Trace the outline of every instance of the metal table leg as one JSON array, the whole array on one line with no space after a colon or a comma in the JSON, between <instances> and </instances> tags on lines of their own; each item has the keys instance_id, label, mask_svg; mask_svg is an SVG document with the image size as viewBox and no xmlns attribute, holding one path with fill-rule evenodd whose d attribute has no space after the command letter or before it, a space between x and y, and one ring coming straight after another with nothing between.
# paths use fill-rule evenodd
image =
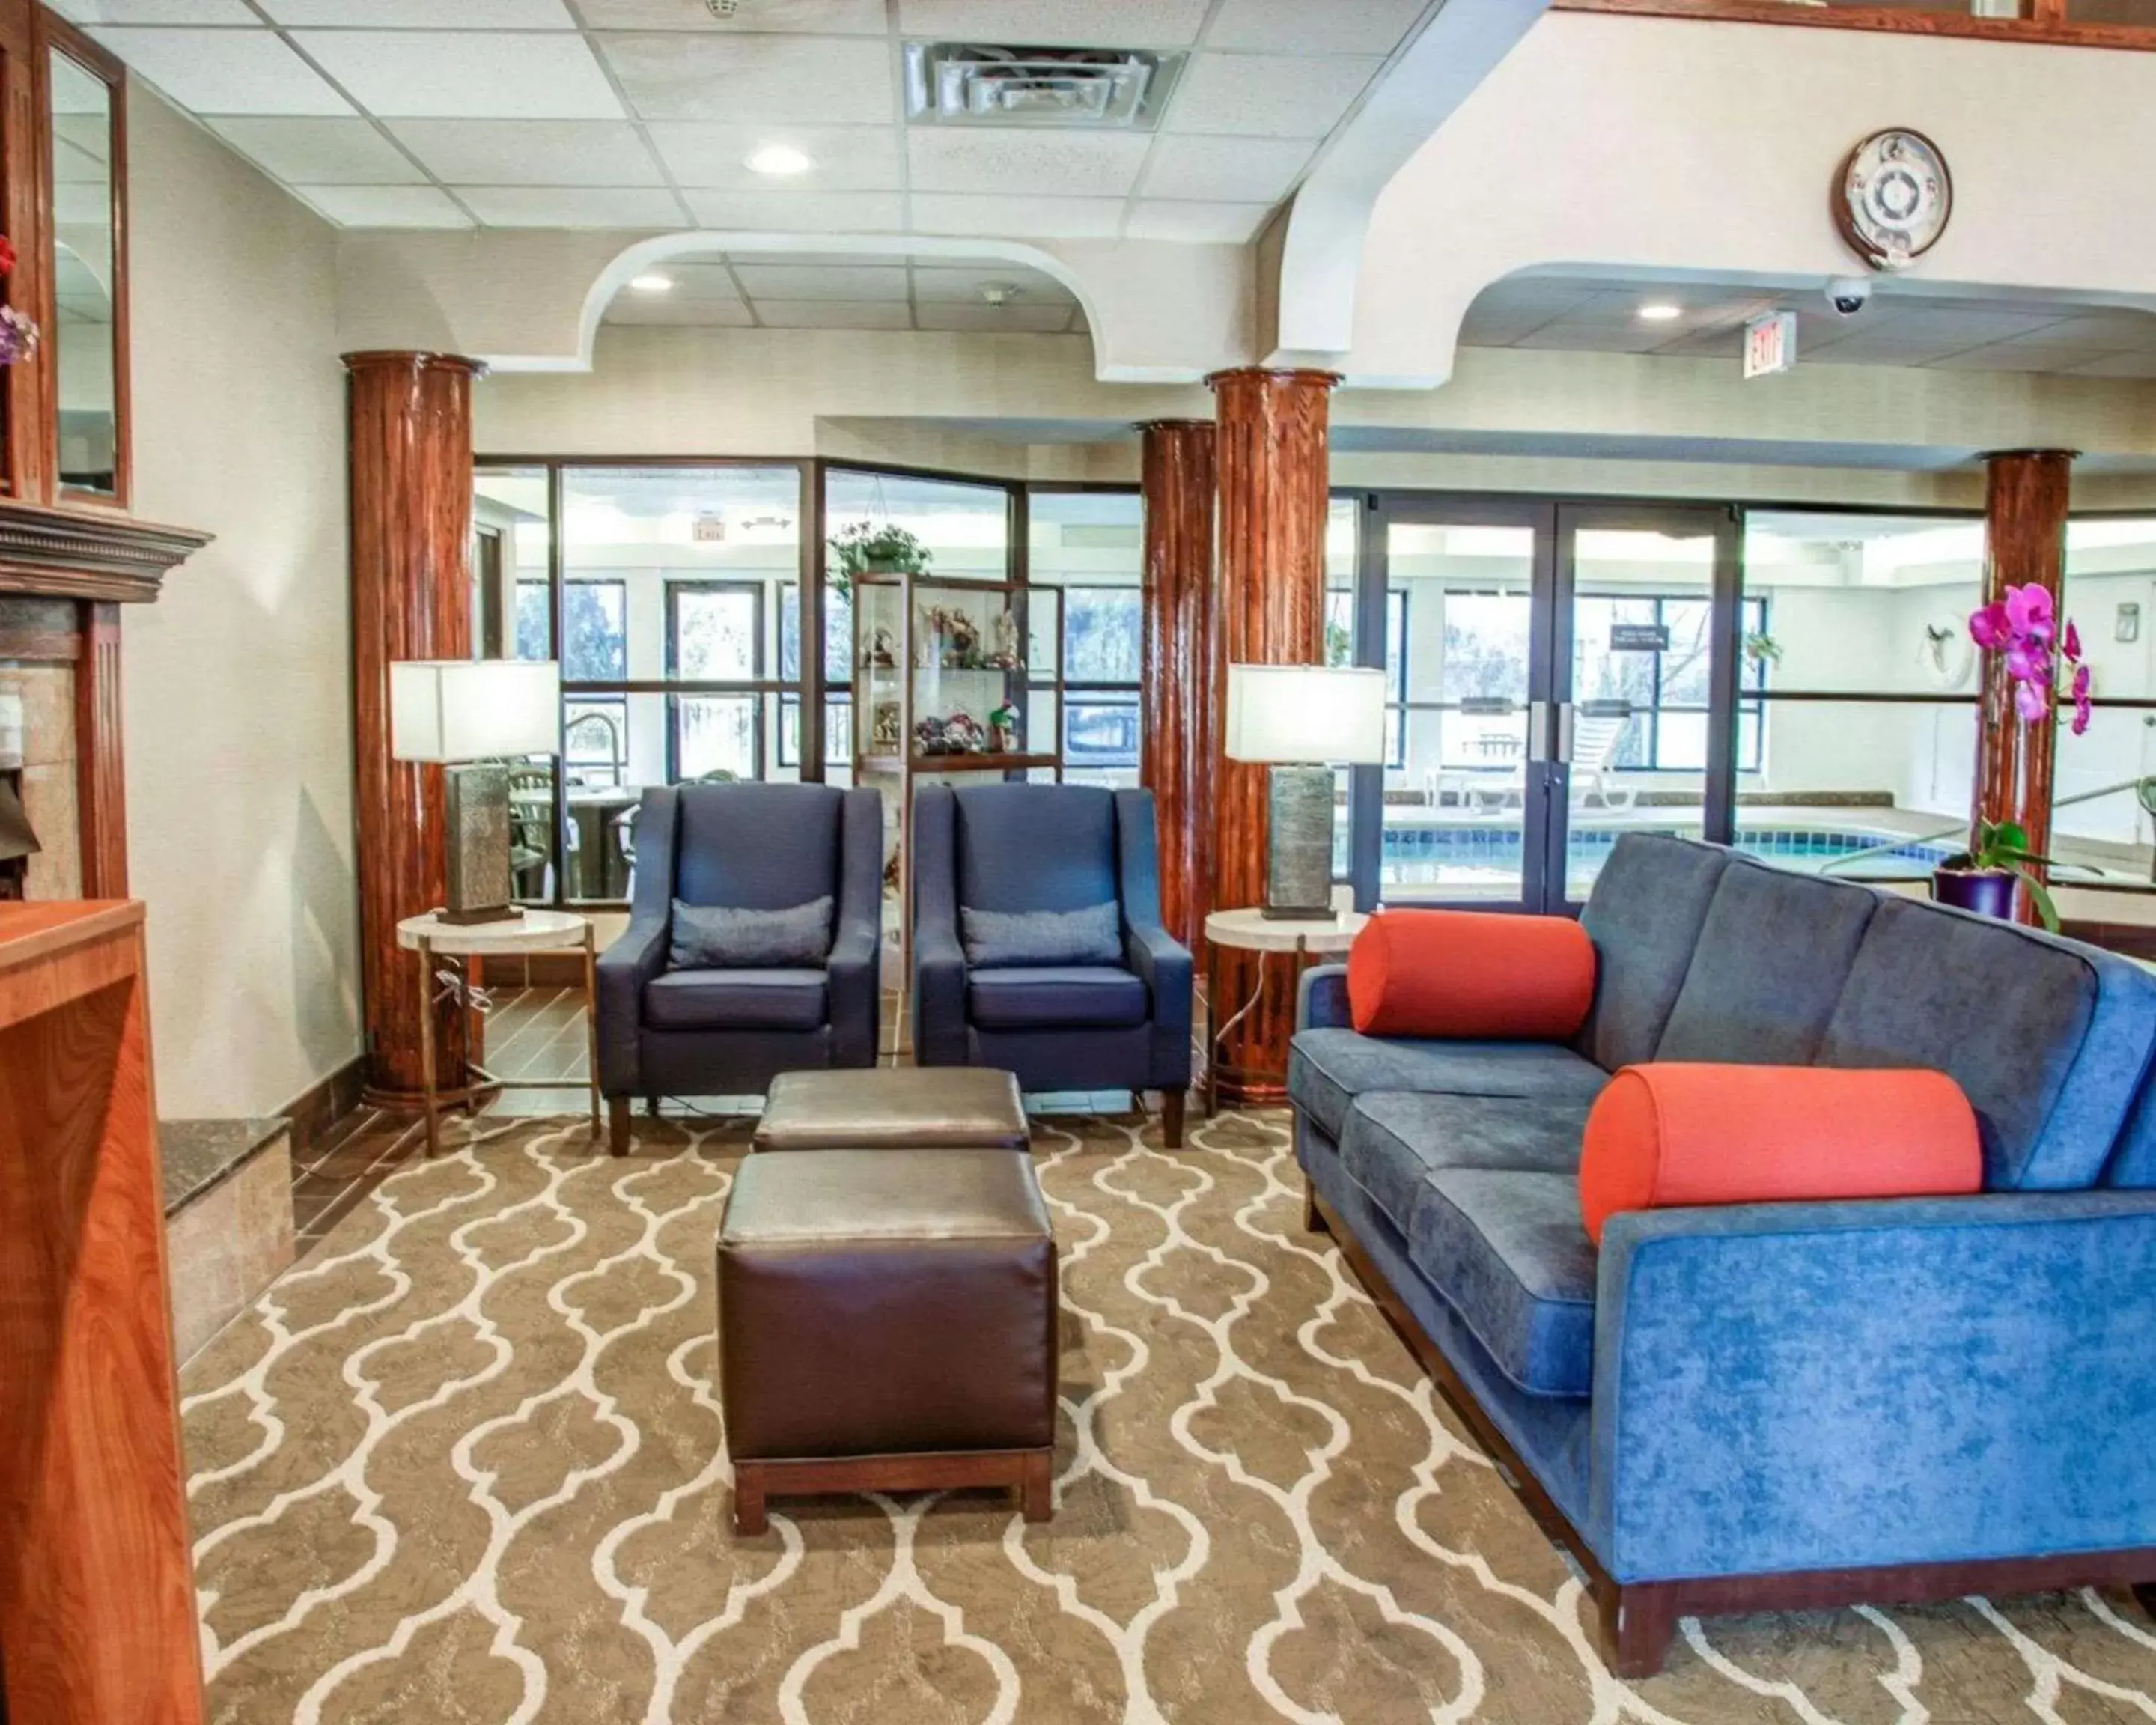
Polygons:
<instances>
[{"instance_id":1,"label":"metal table leg","mask_svg":"<svg viewBox=\"0 0 2156 1725\"><path fill-rule=\"evenodd\" d=\"M584 983L587 996L588 1071L591 1129L595 1144L602 1135L596 984L595 942L594 928L588 918L583 933ZM626 1154L626 1145L616 1144L612 1153L618 1156Z\"/></svg>"}]
</instances>

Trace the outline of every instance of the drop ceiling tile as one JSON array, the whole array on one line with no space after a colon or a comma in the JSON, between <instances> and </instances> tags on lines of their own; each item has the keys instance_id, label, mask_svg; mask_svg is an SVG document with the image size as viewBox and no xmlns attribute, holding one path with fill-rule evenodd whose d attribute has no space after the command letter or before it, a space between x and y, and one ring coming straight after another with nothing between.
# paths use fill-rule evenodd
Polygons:
<instances>
[{"instance_id":1,"label":"drop ceiling tile","mask_svg":"<svg viewBox=\"0 0 2156 1725\"><path fill-rule=\"evenodd\" d=\"M1651 350L1657 357L1740 357L1743 350L1744 340L1741 326L1725 325L1697 330L1666 342Z\"/></svg>"},{"instance_id":2,"label":"drop ceiling tile","mask_svg":"<svg viewBox=\"0 0 2156 1725\"><path fill-rule=\"evenodd\" d=\"M889 300L904 302L908 295L908 273L902 261L875 266L825 266L818 262L805 260L788 264L737 264L736 272L742 290L754 300Z\"/></svg>"},{"instance_id":3,"label":"drop ceiling tile","mask_svg":"<svg viewBox=\"0 0 2156 1725\"><path fill-rule=\"evenodd\" d=\"M633 124L625 121L481 120L447 119L396 121L389 128L438 179L448 182L503 186L660 186L665 182Z\"/></svg>"},{"instance_id":4,"label":"drop ceiling tile","mask_svg":"<svg viewBox=\"0 0 2156 1725\"><path fill-rule=\"evenodd\" d=\"M624 296L631 299L655 299L703 303L742 302L732 271L721 262L670 261L654 266L650 274L665 276L674 285L664 295L644 295L625 290Z\"/></svg>"},{"instance_id":5,"label":"drop ceiling tile","mask_svg":"<svg viewBox=\"0 0 2156 1725\"><path fill-rule=\"evenodd\" d=\"M345 226L375 228L467 228L472 225L470 218L443 191L426 186L299 186L291 188L330 218Z\"/></svg>"},{"instance_id":6,"label":"drop ceiling tile","mask_svg":"<svg viewBox=\"0 0 2156 1725\"><path fill-rule=\"evenodd\" d=\"M54 10L71 22L84 26L100 24L259 26L261 21L241 0L50 0Z\"/></svg>"},{"instance_id":7,"label":"drop ceiling tile","mask_svg":"<svg viewBox=\"0 0 2156 1725\"><path fill-rule=\"evenodd\" d=\"M653 121L647 127L652 141L679 185L706 188L767 191L897 191L905 184L897 141L890 126L806 126L778 122L745 125L690 121ZM788 145L809 157L813 167L798 176L776 177L757 173L746 165L749 155L767 145Z\"/></svg>"},{"instance_id":8,"label":"drop ceiling tile","mask_svg":"<svg viewBox=\"0 0 2156 1725\"><path fill-rule=\"evenodd\" d=\"M1271 203L1286 196L1314 152L1314 144L1301 140L1169 135L1158 139L1146 171L1142 190L1144 197L1179 200Z\"/></svg>"},{"instance_id":9,"label":"drop ceiling tile","mask_svg":"<svg viewBox=\"0 0 2156 1725\"><path fill-rule=\"evenodd\" d=\"M1091 0L1082 5L1070 0L899 0L899 29L906 36L1010 44L1186 48L1194 42L1207 13L1209 0Z\"/></svg>"},{"instance_id":10,"label":"drop ceiling tile","mask_svg":"<svg viewBox=\"0 0 2156 1725\"><path fill-rule=\"evenodd\" d=\"M590 49L580 36L565 34L372 30L295 32L293 39L366 109L383 118L433 117L575 119L621 117L620 105Z\"/></svg>"},{"instance_id":11,"label":"drop ceiling tile","mask_svg":"<svg viewBox=\"0 0 2156 1725\"><path fill-rule=\"evenodd\" d=\"M1004 193L1016 187L1040 196L1122 197L1131 191L1153 141L1147 134L1123 131L1058 132L1007 128L979 129L921 127L909 129L907 141L911 189L918 193Z\"/></svg>"},{"instance_id":12,"label":"drop ceiling tile","mask_svg":"<svg viewBox=\"0 0 2156 1725\"><path fill-rule=\"evenodd\" d=\"M1353 0L1353 4L1312 5L1309 0L1223 0L1203 39L1205 48L1317 54L1358 54L1383 55L1390 54L1425 9L1426 0Z\"/></svg>"},{"instance_id":13,"label":"drop ceiling tile","mask_svg":"<svg viewBox=\"0 0 2156 1725\"><path fill-rule=\"evenodd\" d=\"M1029 305L1020 302L998 307L983 304L941 303L921 305L916 309L916 326L923 330L949 331L983 331L1011 333L1062 333L1070 327L1074 309L1069 305Z\"/></svg>"},{"instance_id":14,"label":"drop ceiling tile","mask_svg":"<svg viewBox=\"0 0 2156 1725\"><path fill-rule=\"evenodd\" d=\"M791 123L810 113L824 122L888 123L895 116L891 51L883 40L807 39L778 35L604 35L596 39L639 116L649 120L711 120L738 123L763 121Z\"/></svg>"},{"instance_id":15,"label":"drop ceiling tile","mask_svg":"<svg viewBox=\"0 0 2156 1725\"><path fill-rule=\"evenodd\" d=\"M579 0L579 9L588 29L612 29L885 35L887 25L884 0L784 0L782 5L756 4L742 8L733 18L717 18L702 0Z\"/></svg>"},{"instance_id":16,"label":"drop ceiling tile","mask_svg":"<svg viewBox=\"0 0 2156 1725\"><path fill-rule=\"evenodd\" d=\"M868 268L887 267L901 260L904 253L835 253L825 251L820 244L798 250L730 251L725 254L733 265L751 264L799 265L810 261L819 265Z\"/></svg>"},{"instance_id":17,"label":"drop ceiling tile","mask_svg":"<svg viewBox=\"0 0 2156 1725\"><path fill-rule=\"evenodd\" d=\"M1077 303L1069 290L1050 276L1022 265L991 261L953 266L927 264L916 260L913 267L913 296L917 305L937 303L981 303L983 290L993 285L1016 288L1016 304L1056 304L1067 308Z\"/></svg>"},{"instance_id":18,"label":"drop ceiling tile","mask_svg":"<svg viewBox=\"0 0 2156 1725\"><path fill-rule=\"evenodd\" d=\"M2116 353L2076 368L2076 375L2139 378L2156 377L2156 352Z\"/></svg>"},{"instance_id":19,"label":"drop ceiling tile","mask_svg":"<svg viewBox=\"0 0 2156 1725\"><path fill-rule=\"evenodd\" d=\"M536 187L459 187L452 188L483 224L495 227L677 228L684 225L680 209L674 194L666 189L639 187L612 188Z\"/></svg>"},{"instance_id":20,"label":"drop ceiling tile","mask_svg":"<svg viewBox=\"0 0 2156 1725\"><path fill-rule=\"evenodd\" d=\"M2025 340L1985 344L1943 357L1933 364L1939 369L2005 372L2068 372L2108 357L2111 351L2101 347L2033 341Z\"/></svg>"},{"instance_id":21,"label":"drop ceiling tile","mask_svg":"<svg viewBox=\"0 0 2156 1725\"><path fill-rule=\"evenodd\" d=\"M740 327L750 326L754 321L747 305L737 300L731 303L674 300L671 296L656 295L647 298L624 295L618 298L603 316L603 321L612 325L643 326L699 326Z\"/></svg>"},{"instance_id":22,"label":"drop ceiling tile","mask_svg":"<svg viewBox=\"0 0 2156 1725\"><path fill-rule=\"evenodd\" d=\"M904 228L902 198L894 193L741 193L691 189L682 193L701 226L752 231L798 232L895 231Z\"/></svg>"},{"instance_id":23,"label":"drop ceiling tile","mask_svg":"<svg viewBox=\"0 0 2156 1725\"><path fill-rule=\"evenodd\" d=\"M1370 57L1319 58L1199 53L1188 64L1168 105L1163 129L1176 133L1227 134L1319 139L1332 131L1383 63Z\"/></svg>"},{"instance_id":24,"label":"drop ceiling tile","mask_svg":"<svg viewBox=\"0 0 2156 1725\"><path fill-rule=\"evenodd\" d=\"M271 116L217 118L207 122L216 133L273 176L288 184L424 184L426 176L369 121L357 117L327 118Z\"/></svg>"},{"instance_id":25,"label":"drop ceiling tile","mask_svg":"<svg viewBox=\"0 0 2156 1725\"><path fill-rule=\"evenodd\" d=\"M2030 339L2050 342L2085 344L2110 350L2156 349L2156 315L2123 310L2105 310L2076 313L2045 328Z\"/></svg>"},{"instance_id":26,"label":"drop ceiling tile","mask_svg":"<svg viewBox=\"0 0 2156 1725\"><path fill-rule=\"evenodd\" d=\"M259 0L262 9L283 26L378 29L572 30L578 27L562 0L457 0L451 5L441 0Z\"/></svg>"},{"instance_id":27,"label":"drop ceiling tile","mask_svg":"<svg viewBox=\"0 0 2156 1725\"><path fill-rule=\"evenodd\" d=\"M1009 237L1074 238L1112 238L1117 234L1124 207L1122 200L1111 198L1031 198L1019 196L916 195L911 198L914 228L921 233Z\"/></svg>"},{"instance_id":28,"label":"drop ceiling tile","mask_svg":"<svg viewBox=\"0 0 2156 1725\"><path fill-rule=\"evenodd\" d=\"M895 330L911 328L911 309L903 303L791 300L752 300L759 320L770 327L869 330Z\"/></svg>"},{"instance_id":29,"label":"drop ceiling tile","mask_svg":"<svg viewBox=\"0 0 2156 1725\"><path fill-rule=\"evenodd\" d=\"M1558 320L1522 336L1509 345L1517 347L1538 350L1644 353L1671 338L1666 328L1649 325L1629 326L1616 325L1582 326L1568 320Z\"/></svg>"},{"instance_id":30,"label":"drop ceiling tile","mask_svg":"<svg viewBox=\"0 0 2156 1725\"><path fill-rule=\"evenodd\" d=\"M1132 208L1125 232L1129 239L1188 243L1243 244L1255 236L1271 213L1271 204L1207 202L1188 202L1144 198Z\"/></svg>"},{"instance_id":31,"label":"drop ceiling tile","mask_svg":"<svg viewBox=\"0 0 2156 1725\"><path fill-rule=\"evenodd\" d=\"M99 28L90 33L183 108L199 115L349 116L352 107L299 55L271 32L182 28Z\"/></svg>"}]
</instances>

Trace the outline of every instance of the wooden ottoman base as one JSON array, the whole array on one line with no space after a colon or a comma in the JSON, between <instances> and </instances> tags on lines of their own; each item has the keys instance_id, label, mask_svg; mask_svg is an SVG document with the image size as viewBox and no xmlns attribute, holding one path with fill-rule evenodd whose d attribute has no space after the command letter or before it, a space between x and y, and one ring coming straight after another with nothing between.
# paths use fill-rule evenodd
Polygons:
<instances>
[{"instance_id":1,"label":"wooden ottoman base","mask_svg":"<svg viewBox=\"0 0 2156 1725\"><path fill-rule=\"evenodd\" d=\"M1046 1522L1053 1514L1052 1450L1040 1449L740 1461L734 1464L733 1530L738 1536L754 1537L767 1531L767 1497L877 1491L912 1491L1008 1485L1018 1489L1023 1517L1029 1522Z\"/></svg>"}]
</instances>

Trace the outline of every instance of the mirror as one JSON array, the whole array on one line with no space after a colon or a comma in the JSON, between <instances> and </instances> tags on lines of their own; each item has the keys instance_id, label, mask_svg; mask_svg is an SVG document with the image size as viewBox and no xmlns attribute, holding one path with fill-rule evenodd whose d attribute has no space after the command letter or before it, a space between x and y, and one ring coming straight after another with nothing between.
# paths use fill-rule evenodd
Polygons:
<instances>
[{"instance_id":1,"label":"mirror","mask_svg":"<svg viewBox=\"0 0 2156 1725\"><path fill-rule=\"evenodd\" d=\"M50 59L54 221L55 245L54 347L58 390L58 466L63 489L117 500L119 494L119 362L114 185L115 157L114 89L106 80L55 48Z\"/></svg>"}]
</instances>

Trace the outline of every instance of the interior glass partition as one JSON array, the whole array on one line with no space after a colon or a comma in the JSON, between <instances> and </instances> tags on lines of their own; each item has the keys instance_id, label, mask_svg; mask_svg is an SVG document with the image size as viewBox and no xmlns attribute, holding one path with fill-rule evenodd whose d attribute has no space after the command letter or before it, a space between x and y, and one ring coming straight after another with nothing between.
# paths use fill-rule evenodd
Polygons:
<instances>
[{"instance_id":1,"label":"interior glass partition","mask_svg":"<svg viewBox=\"0 0 2156 1725\"><path fill-rule=\"evenodd\" d=\"M1121 788L1138 783L1141 742L1139 697L1143 627L1142 501L1136 490L1087 489L1081 490L1034 490L1027 495L1027 582L1033 588L1059 588L1064 595L1062 640L1052 655L1040 638L1042 624L1052 619L1054 608L1044 605L1034 619L1035 648L1029 734L1040 738L1055 719L1055 676L1061 677L1064 781Z\"/></svg>"},{"instance_id":2,"label":"interior glass partition","mask_svg":"<svg viewBox=\"0 0 2156 1725\"><path fill-rule=\"evenodd\" d=\"M2061 882L2098 876L2108 882L2146 885L2156 877L2156 857L2150 843L2151 814L2137 792L2139 780L2156 773L2156 519L2142 515L2079 517L2068 523L2063 612L2077 627L2096 702L2090 728L2078 738L2061 729L2056 760L2052 854L2067 865L2054 873Z\"/></svg>"},{"instance_id":3,"label":"interior glass partition","mask_svg":"<svg viewBox=\"0 0 2156 1725\"><path fill-rule=\"evenodd\" d=\"M470 636L474 657L544 661L556 657L551 588L553 551L551 471L542 465L505 469L480 469L475 473L470 595ZM561 884L556 816L557 758L543 754L515 762L511 767L511 852L512 896L520 903L552 904Z\"/></svg>"}]
</instances>

